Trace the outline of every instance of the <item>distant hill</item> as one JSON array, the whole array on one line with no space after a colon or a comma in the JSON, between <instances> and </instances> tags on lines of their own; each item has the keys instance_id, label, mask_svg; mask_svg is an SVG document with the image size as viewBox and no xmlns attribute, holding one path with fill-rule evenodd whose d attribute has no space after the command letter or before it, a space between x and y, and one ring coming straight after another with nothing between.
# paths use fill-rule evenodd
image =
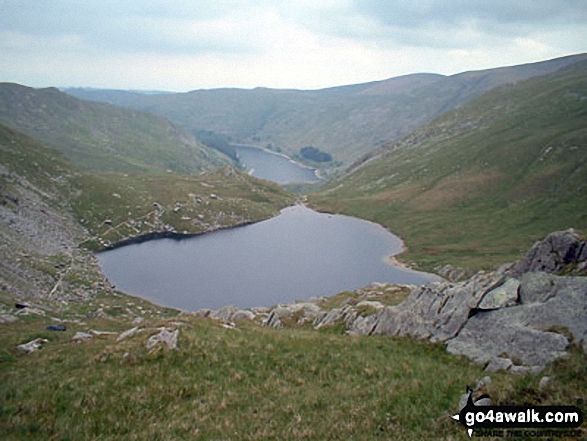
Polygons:
<instances>
[{"instance_id":1,"label":"distant hill","mask_svg":"<svg viewBox=\"0 0 587 441\"><path fill-rule=\"evenodd\" d=\"M16 84L0 83L0 122L29 135L44 144L60 151L75 164L89 169L130 172L160 171L171 170L184 173L195 173L228 163L228 159L217 152L198 143L190 133L159 116L135 110L120 108L109 104L84 101L73 97L54 88L35 89Z\"/></svg>"},{"instance_id":2,"label":"distant hill","mask_svg":"<svg viewBox=\"0 0 587 441\"><path fill-rule=\"evenodd\" d=\"M264 146L271 144L290 156L296 154L305 146L312 145L332 155L334 161L347 165L384 143L399 139L431 121L440 114L456 107L498 86L552 73L571 64L586 59L587 53L537 63L471 72L450 76L430 74L414 74L376 82L310 91L259 88L251 90L230 89L199 90L186 93L157 95L148 95L123 91L68 89L66 91L80 98L106 102L159 114L184 127L194 134L200 131L210 131L229 136L235 142Z\"/></svg>"},{"instance_id":3,"label":"distant hill","mask_svg":"<svg viewBox=\"0 0 587 441\"><path fill-rule=\"evenodd\" d=\"M447 263L473 269L514 260L535 241L552 231L574 227L587 232L587 61L583 61L553 74L501 87L440 116L431 123L401 140L381 148L359 162L349 174L333 182L318 195L312 197L312 203L323 209L350 214L380 222L405 238L410 251L404 256L429 269Z\"/></svg>"}]
</instances>

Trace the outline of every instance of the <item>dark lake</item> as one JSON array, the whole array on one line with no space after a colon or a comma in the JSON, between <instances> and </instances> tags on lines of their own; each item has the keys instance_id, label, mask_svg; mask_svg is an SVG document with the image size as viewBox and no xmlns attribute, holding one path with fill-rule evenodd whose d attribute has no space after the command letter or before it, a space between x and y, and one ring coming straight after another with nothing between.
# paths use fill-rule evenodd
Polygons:
<instances>
[{"instance_id":1,"label":"dark lake","mask_svg":"<svg viewBox=\"0 0 587 441\"><path fill-rule=\"evenodd\" d=\"M252 146L238 145L233 145L240 163L250 170L251 174L258 178L274 181L280 184L307 182L316 182L320 180L316 173L315 169L307 167L295 162L288 157L284 155Z\"/></svg>"},{"instance_id":2,"label":"dark lake","mask_svg":"<svg viewBox=\"0 0 587 441\"><path fill-rule=\"evenodd\" d=\"M423 284L433 279L432 275L401 269L386 263L386 257L401 252L401 240L379 225L351 217L318 213L300 204L283 210L279 216L259 223L182 239L157 239L99 253L98 258L105 274L112 283L125 292L148 299L158 304L185 310L212 309L231 304L239 307L268 306L321 296L328 296L366 286L374 282L409 284Z\"/></svg>"}]
</instances>

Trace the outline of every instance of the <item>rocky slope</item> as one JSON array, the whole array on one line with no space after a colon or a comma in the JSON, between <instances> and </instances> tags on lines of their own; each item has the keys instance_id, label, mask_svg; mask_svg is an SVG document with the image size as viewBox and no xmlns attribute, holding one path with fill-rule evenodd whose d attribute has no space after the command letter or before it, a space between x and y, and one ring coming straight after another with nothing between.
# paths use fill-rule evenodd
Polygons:
<instances>
[{"instance_id":1,"label":"rocky slope","mask_svg":"<svg viewBox=\"0 0 587 441\"><path fill-rule=\"evenodd\" d=\"M227 167L193 177L171 173L159 174L125 174L92 172L75 167L61 155L21 133L0 124L0 296L9 303L31 301L64 304L91 299L99 293L109 293L113 289L105 280L91 251L147 236L170 234L195 234L266 219L294 201L294 197L275 184L258 180Z\"/></svg>"}]
</instances>

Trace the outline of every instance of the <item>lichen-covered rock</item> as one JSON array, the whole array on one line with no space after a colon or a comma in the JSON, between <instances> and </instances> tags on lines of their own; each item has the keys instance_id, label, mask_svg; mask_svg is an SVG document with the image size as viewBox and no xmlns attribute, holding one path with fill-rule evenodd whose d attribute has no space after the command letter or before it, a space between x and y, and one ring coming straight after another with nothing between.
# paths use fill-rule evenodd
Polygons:
<instances>
[{"instance_id":1,"label":"lichen-covered rock","mask_svg":"<svg viewBox=\"0 0 587 441\"><path fill-rule=\"evenodd\" d=\"M516 305L518 301L518 293L520 282L516 279L512 278L507 280L504 284L490 291L486 294L483 297L477 308L485 310L502 308Z\"/></svg>"}]
</instances>

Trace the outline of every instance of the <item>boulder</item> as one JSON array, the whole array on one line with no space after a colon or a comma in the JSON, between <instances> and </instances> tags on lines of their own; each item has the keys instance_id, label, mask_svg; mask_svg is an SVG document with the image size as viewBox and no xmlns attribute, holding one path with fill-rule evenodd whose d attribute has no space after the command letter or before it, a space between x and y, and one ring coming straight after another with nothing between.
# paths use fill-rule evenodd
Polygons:
<instances>
[{"instance_id":1,"label":"boulder","mask_svg":"<svg viewBox=\"0 0 587 441\"><path fill-rule=\"evenodd\" d=\"M508 358L498 357L493 357L485 368L485 372L494 373L501 370L506 371L513 366L512 360Z\"/></svg>"},{"instance_id":2,"label":"boulder","mask_svg":"<svg viewBox=\"0 0 587 441\"><path fill-rule=\"evenodd\" d=\"M213 319L229 321L231 320L232 315L238 311L237 307L231 305L227 305L220 308L216 310L210 312L209 317Z\"/></svg>"},{"instance_id":3,"label":"boulder","mask_svg":"<svg viewBox=\"0 0 587 441\"><path fill-rule=\"evenodd\" d=\"M413 290L406 300L399 305L385 308L379 313L377 322L373 334L387 334L405 336L410 336L416 338L428 338L434 341L445 341L455 336L466 323L473 310L475 310L486 292L503 283L503 277L496 278L492 275L480 272L467 281L459 283L441 282L435 282Z\"/></svg>"},{"instance_id":4,"label":"boulder","mask_svg":"<svg viewBox=\"0 0 587 441\"><path fill-rule=\"evenodd\" d=\"M40 349L41 349L43 345L47 343L48 341L47 339L39 338L36 339L31 341L25 344L17 345L17 349L24 352L28 354L35 352Z\"/></svg>"},{"instance_id":5,"label":"boulder","mask_svg":"<svg viewBox=\"0 0 587 441\"><path fill-rule=\"evenodd\" d=\"M82 332L75 332L77 333L73 336L72 341L77 342L93 340L93 335L88 333Z\"/></svg>"},{"instance_id":6,"label":"boulder","mask_svg":"<svg viewBox=\"0 0 587 441\"><path fill-rule=\"evenodd\" d=\"M239 310L231 316L231 320L235 321L244 320L254 320L256 316L252 311L248 310Z\"/></svg>"},{"instance_id":7,"label":"boulder","mask_svg":"<svg viewBox=\"0 0 587 441\"><path fill-rule=\"evenodd\" d=\"M520 282L516 279L512 278L507 280L504 284L490 291L486 294L483 297L477 308L485 310L494 309L498 309L516 305L518 301L518 290L520 286Z\"/></svg>"},{"instance_id":8,"label":"boulder","mask_svg":"<svg viewBox=\"0 0 587 441\"><path fill-rule=\"evenodd\" d=\"M587 243L577 235L573 229L568 229L570 230L551 233L543 240L538 242L528 251L523 259L515 264L511 271L516 276L529 272L539 272L556 273L560 271L570 264L580 264L587 261Z\"/></svg>"},{"instance_id":9,"label":"boulder","mask_svg":"<svg viewBox=\"0 0 587 441\"><path fill-rule=\"evenodd\" d=\"M154 335L149 338L146 344L147 350L151 350L156 345L160 344L166 347L171 350L177 349L177 342L179 331L178 329L174 330L169 330L163 327L159 333Z\"/></svg>"},{"instance_id":10,"label":"boulder","mask_svg":"<svg viewBox=\"0 0 587 441\"><path fill-rule=\"evenodd\" d=\"M359 316L353 321L347 332L351 334L364 335L371 335L377 323L378 318L376 314L364 317Z\"/></svg>"},{"instance_id":11,"label":"boulder","mask_svg":"<svg viewBox=\"0 0 587 441\"><path fill-rule=\"evenodd\" d=\"M463 355L479 363L488 363L497 357L507 358L527 367L542 368L556 359L566 355L566 350L570 342L567 337L559 333L548 330L549 326L559 326L565 323L577 320L577 317L565 317L568 312L566 307L557 310L554 304L529 305L521 305L503 309L481 312L470 318L459 334L448 342L446 350L450 353ZM577 311L575 315L585 315L585 312ZM487 366L495 366L495 362Z\"/></svg>"},{"instance_id":12,"label":"boulder","mask_svg":"<svg viewBox=\"0 0 587 441\"><path fill-rule=\"evenodd\" d=\"M283 327L283 323L282 323L278 313L276 311L273 311L269 314L268 318L262 323L266 326L277 329Z\"/></svg>"},{"instance_id":13,"label":"boulder","mask_svg":"<svg viewBox=\"0 0 587 441\"><path fill-rule=\"evenodd\" d=\"M134 327L132 328L122 332L117 338L117 342L122 340L133 336L140 331L138 327Z\"/></svg>"}]
</instances>

